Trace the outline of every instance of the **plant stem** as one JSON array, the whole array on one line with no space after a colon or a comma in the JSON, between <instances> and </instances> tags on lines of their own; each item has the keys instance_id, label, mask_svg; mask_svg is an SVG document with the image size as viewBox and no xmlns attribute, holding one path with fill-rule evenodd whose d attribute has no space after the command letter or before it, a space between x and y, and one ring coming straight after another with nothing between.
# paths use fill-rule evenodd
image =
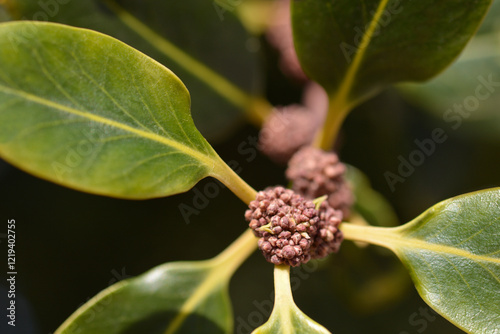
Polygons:
<instances>
[{"instance_id":1,"label":"plant stem","mask_svg":"<svg viewBox=\"0 0 500 334\"><path fill-rule=\"evenodd\" d=\"M348 114L351 109L349 105L342 100L344 99L338 99L332 98L330 100L329 107L325 121L322 129L319 133L315 140L314 146L322 149L326 151L330 150L333 146L336 138L343 122L345 118Z\"/></svg>"},{"instance_id":2,"label":"plant stem","mask_svg":"<svg viewBox=\"0 0 500 334\"><path fill-rule=\"evenodd\" d=\"M274 309L279 310L283 306L293 304L293 297L291 289L290 280L290 266L286 265L278 265L274 267L274 275L275 297L275 304ZM288 312L288 308L286 311Z\"/></svg>"},{"instance_id":3,"label":"plant stem","mask_svg":"<svg viewBox=\"0 0 500 334\"><path fill-rule=\"evenodd\" d=\"M261 97L251 97L249 104L245 106L241 106L246 112L247 117L250 122L256 126L260 127L271 113L274 107L265 99Z\"/></svg>"},{"instance_id":4,"label":"plant stem","mask_svg":"<svg viewBox=\"0 0 500 334\"><path fill-rule=\"evenodd\" d=\"M164 334L172 334L177 332L187 318L199 304L206 297L218 286L226 286L234 273L239 267L257 247L257 239L249 229L244 233L220 254L213 259L205 261L206 265L211 268L205 279L184 303L176 316L170 323Z\"/></svg>"},{"instance_id":5,"label":"plant stem","mask_svg":"<svg viewBox=\"0 0 500 334\"><path fill-rule=\"evenodd\" d=\"M395 245L400 238L394 233L395 229L393 228L388 228L369 226L364 226L347 223L342 223L340 226L340 230L344 233L344 238L350 240L355 241L364 242L388 248L392 250L395 250Z\"/></svg>"},{"instance_id":6,"label":"plant stem","mask_svg":"<svg viewBox=\"0 0 500 334\"><path fill-rule=\"evenodd\" d=\"M354 225L361 226L371 226L359 213L355 212L349 216L349 223ZM354 242L358 247L363 248L367 247L369 244L365 242L355 241Z\"/></svg>"},{"instance_id":7,"label":"plant stem","mask_svg":"<svg viewBox=\"0 0 500 334\"><path fill-rule=\"evenodd\" d=\"M220 163L217 164L211 174L211 176L215 177L225 185L237 196L247 205L256 198L257 192L249 185L237 174L220 158Z\"/></svg>"},{"instance_id":8,"label":"plant stem","mask_svg":"<svg viewBox=\"0 0 500 334\"><path fill-rule=\"evenodd\" d=\"M221 278L225 278L229 279L239 267L257 248L257 238L249 228L248 230L244 233L221 253L212 260L219 269L218 274Z\"/></svg>"},{"instance_id":9,"label":"plant stem","mask_svg":"<svg viewBox=\"0 0 500 334\"><path fill-rule=\"evenodd\" d=\"M265 0L244 0L235 9L238 17L247 30L256 36L263 34L267 29L272 21L275 10L275 4L273 1ZM221 7L225 8L229 6L229 10L231 7L231 0L215 0Z\"/></svg>"},{"instance_id":10,"label":"plant stem","mask_svg":"<svg viewBox=\"0 0 500 334\"><path fill-rule=\"evenodd\" d=\"M264 98L252 96L245 92L225 78L182 50L147 26L119 5L113 0L106 0L107 5L117 16L120 20L148 42L154 47L175 62L185 70L205 83L206 85L233 105L245 111L250 121L259 125L264 121L266 116L271 112L272 107Z\"/></svg>"}]
</instances>

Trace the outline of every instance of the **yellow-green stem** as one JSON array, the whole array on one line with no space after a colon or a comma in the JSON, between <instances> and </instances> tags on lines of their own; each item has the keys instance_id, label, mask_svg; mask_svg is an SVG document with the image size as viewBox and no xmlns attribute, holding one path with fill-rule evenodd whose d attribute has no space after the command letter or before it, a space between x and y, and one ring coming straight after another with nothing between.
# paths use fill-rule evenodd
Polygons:
<instances>
[{"instance_id":1,"label":"yellow-green stem","mask_svg":"<svg viewBox=\"0 0 500 334\"><path fill-rule=\"evenodd\" d=\"M327 151L331 149L337 137L344 119L349 114L350 108L346 103L335 99L330 99L329 109L323 127L316 138L314 145L317 147Z\"/></svg>"},{"instance_id":2,"label":"yellow-green stem","mask_svg":"<svg viewBox=\"0 0 500 334\"><path fill-rule=\"evenodd\" d=\"M290 280L290 266L286 265L278 265L274 267L274 275L275 297L275 309L280 309L280 305L289 305L291 300L293 302L293 297L291 289ZM286 311L288 312L288 308Z\"/></svg>"},{"instance_id":3,"label":"yellow-green stem","mask_svg":"<svg viewBox=\"0 0 500 334\"><path fill-rule=\"evenodd\" d=\"M122 22L151 44L154 47L200 80L233 105L245 111L250 121L259 125L265 120L266 115L270 113L272 107L264 98L249 95L225 78L182 50L172 43L164 38L135 17L119 5L113 0L106 0L106 4L117 16Z\"/></svg>"},{"instance_id":4,"label":"yellow-green stem","mask_svg":"<svg viewBox=\"0 0 500 334\"><path fill-rule=\"evenodd\" d=\"M257 192L249 185L237 174L221 159L219 163L212 172L211 176L212 176L220 181L226 186L247 205L256 198Z\"/></svg>"},{"instance_id":5,"label":"yellow-green stem","mask_svg":"<svg viewBox=\"0 0 500 334\"><path fill-rule=\"evenodd\" d=\"M355 241L364 242L388 248L394 251L394 246L401 238L394 234L395 230L394 228L388 228L369 226L365 226L346 223L342 223L340 226L340 229L343 233L345 239Z\"/></svg>"},{"instance_id":6,"label":"yellow-green stem","mask_svg":"<svg viewBox=\"0 0 500 334\"><path fill-rule=\"evenodd\" d=\"M229 279L239 267L257 248L257 239L252 230L249 229L243 234L221 253L212 260L219 269L218 273L220 277Z\"/></svg>"},{"instance_id":7,"label":"yellow-green stem","mask_svg":"<svg viewBox=\"0 0 500 334\"><path fill-rule=\"evenodd\" d=\"M315 145L325 150L331 149L341 126L345 118L356 103L350 99L350 94L355 82L356 77L363 61L366 51L374 36L380 20L390 0L381 0L366 32L363 37L357 52L350 66L348 67L344 78L335 94L330 96L330 104L328 114L323 129L316 141Z\"/></svg>"},{"instance_id":8,"label":"yellow-green stem","mask_svg":"<svg viewBox=\"0 0 500 334\"><path fill-rule=\"evenodd\" d=\"M163 334L175 334L184 322L188 315L192 313L199 303L217 286L225 286L228 282L234 273L239 267L257 247L257 240L252 231L248 230L243 234L221 253L213 259L206 261L206 265L212 268L202 284L192 293L191 297L187 299L180 309L177 315L171 322Z\"/></svg>"}]
</instances>

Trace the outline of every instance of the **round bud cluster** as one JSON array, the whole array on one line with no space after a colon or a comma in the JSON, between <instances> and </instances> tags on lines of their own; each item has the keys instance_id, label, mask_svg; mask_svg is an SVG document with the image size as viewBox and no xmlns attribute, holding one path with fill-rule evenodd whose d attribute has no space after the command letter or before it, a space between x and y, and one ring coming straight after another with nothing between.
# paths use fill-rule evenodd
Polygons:
<instances>
[{"instance_id":1,"label":"round bud cluster","mask_svg":"<svg viewBox=\"0 0 500 334\"><path fill-rule=\"evenodd\" d=\"M313 199L324 195L328 195L328 202L331 207L337 210L341 210L344 217L349 216L350 208L353 203L354 199L352 192L344 177L346 169L345 165L340 162L338 156L333 152L326 152L316 148L310 147L305 147L300 150L290 159L286 173L287 178L293 182L293 190L302 195L307 199Z\"/></svg>"},{"instance_id":2,"label":"round bud cluster","mask_svg":"<svg viewBox=\"0 0 500 334\"><path fill-rule=\"evenodd\" d=\"M311 253L311 258L315 259L322 258L331 253L337 253L343 240L343 234L338 228L342 220L343 216L341 211L333 209L327 202L323 202L320 207L319 212L319 222L317 225L318 232L314 238Z\"/></svg>"},{"instance_id":3,"label":"round bud cluster","mask_svg":"<svg viewBox=\"0 0 500 334\"><path fill-rule=\"evenodd\" d=\"M312 258L324 257L333 251L337 251L342 240L342 234L338 229L341 219L341 213L329 207L327 203L322 203L320 211L316 210L314 202L305 199L291 190L280 187L275 187L259 192L255 200L250 203L245 215L250 227L256 236L260 237L258 245L267 261L276 265L284 264L292 266L297 266L308 261Z\"/></svg>"},{"instance_id":4,"label":"round bud cluster","mask_svg":"<svg viewBox=\"0 0 500 334\"><path fill-rule=\"evenodd\" d=\"M319 123L315 114L311 113L308 109L300 105L290 105L290 106L274 108L273 112L269 116L263 125L262 129L259 136L259 149L277 163L281 163L286 164L293 154L303 146L310 145L314 138L314 135L318 127Z\"/></svg>"}]
</instances>

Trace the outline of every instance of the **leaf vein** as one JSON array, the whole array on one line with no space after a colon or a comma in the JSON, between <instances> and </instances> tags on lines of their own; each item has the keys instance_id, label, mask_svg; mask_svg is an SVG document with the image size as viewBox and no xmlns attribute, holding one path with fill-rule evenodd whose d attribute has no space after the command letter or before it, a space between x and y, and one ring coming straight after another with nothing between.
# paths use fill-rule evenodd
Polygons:
<instances>
[{"instance_id":1,"label":"leaf vein","mask_svg":"<svg viewBox=\"0 0 500 334\"><path fill-rule=\"evenodd\" d=\"M102 92L106 95L119 110L121 110L124 115L128 117L141 128L148 132L153 133L150 129L143 124L136 118L125 109L112 95L85 70L81 64L78 58L73 52L72 56L78 65L80 69L84 76L88 79Z\"/></svg>"},{"instance_id":2,"label":"leaf vein","mask_svg":"<svg viewBox=\"0 0 500 334\"><path fill-rule=\"evenodd\" d=\"M423 262L428 266L430 271L436 282L439 282L439 280L435 272L433 267L421 254L417 253L415 254L419 257L420 257ZM435 301L437 304L441 304L441 303L443 299L443 293L442 293L440 285L438 285L439 299L437 302ZM421 286L423 287L424 286L421 282Z\"/></svg>"},{"instance_id":3,"label":"leaf vein","mask_svg":"<svg viewBox=\"0 0 500 334\"><path fill-rule=\"evenodd\" d=\"M42 70L42 71L44 75L65 97L77 107L83 109L81 110L87 111L84 107L75 100L55 79L50 73L46 67L41 59L39 52L35 49L32 49L32 53L37 62Z\"/></svg>"},{"instance_id":4,"label":"leaf vein","mask_svg":"<svg viewBox=\"0 0 500 334\"><path fill-rule=\"evenodd\" d=\"M470 292L473 296L480 308L480 312L477 313L479 313L484 311L483 307L478 298L476 295L468 282L462 274L460 270L456 267L454 263L449 260L445 255L442 255L442 256L454 269L459 275L466 285Z\"/></svg>"},{"instance_id":5,"label":"leaf vein","mask_svg":"<svg viewBox=\"0 0 500 334\"><path fill-rule=\"evenodd\" d=\"M24 91L14 89L1 85L0 86L0 91L10 95L13 95L23 99L53 108L66 113L88 119L92 121L110 126L139 136L171 147L193 157L198 160L202 161L207 167L214 168L215 161L208 156L184 144L156 134L151 132L147 132L122 123L87 112L82 111L33 95Z\"/></svg>"},{"instance_id":6,"label":"leaf vein","mask_svg":"<svg viewBox=\"0 0 500 334\"><path fill-rule=\"evenodd\" d=\"M500 217L497 217L497 218L491 221L488 225L483 227L478 231L466 239L457 244L453 245L455 247L459 246L465 243L466 242L471 240L482 233L485 229L498 222L499 220L500 222Z\"/></svg>"},{"instance_id":7,"label":"leaf vein","mask_svg":"<svg viewBox=\"0 0 500 334\"><path fill-rule=\"evenodd\" d=\"M128 168L128 169L121 171L120 175L110 179L112 180L110 181L115 181L115 180L124 178L133 173L133 171L134 171L142 166L147 163L163 157L170 156L168 155L182 154L181 152L177 151L173 151L171 152L167 152L154 155L141 160L137 162L133 165Z\"/></svg>"},{"instance_id":8,"label":"leaf vein","mask_svg":"<svg viewBox=\"0 0 500 334\"><path fill-rule=\"evenodd\" d=\"M190 164L186 164L178 167L173 170L169 171L170 172L166 174L160 178L159 178L149 186L152 187L153 187L161 183L165 180L172 176L174 174L178 172L179 170L184 169L189 167L194 166L199 168L201 166L198 164L192 163Z\"/></svg>"},{"instance_id":9,"label":"leaf vein","mask_svg":"<svg viewBox=\"0 0 500 334\"><path fill-rule=\"evenodd\" d=\"M146 102L142 93L137 84L135 76L133 74L129 74L132 79L134 87L136 92L139 96L141 100L141 101L147 110L150 116L155 123L163 133L167 137L171 138L170 134L167 132L163 125L159 123L159 122L147 103Z\"/></svg>"},{"instance_id":10,"label":"leaf vein","mask_svg":"<svg viewBox=\"0 0 500 334\"><path fill-rule=\"evenodd\" d=\"M58 120L46 122L39 123L33 126L25 128L16 135L15 139L17 140L27 136L33 133L44 129L58 126L63 125L67 125L69 124L85 122L85 120L79 119L65 119L63 120Z\"/></svg>"}]
</instances>

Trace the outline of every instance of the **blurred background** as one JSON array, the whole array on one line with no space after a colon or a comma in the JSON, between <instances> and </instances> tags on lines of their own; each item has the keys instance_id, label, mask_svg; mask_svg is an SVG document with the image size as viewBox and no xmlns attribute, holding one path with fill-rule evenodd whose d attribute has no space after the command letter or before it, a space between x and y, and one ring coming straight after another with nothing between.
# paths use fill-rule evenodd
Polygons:
<instances>
[{"instance_id":1,"label":"blurred background","mask_svg":"<svg viewBox=\"0 0 500 334\"><path fill-rule=\"evenodd\" d=\"M153 267L169 261L199 260L215 256L244 231L247 224L242 216L246 206L225 188L187 219L178 208L182 204L193 207L196 196L215 181L203 180L193 190L173 197L143 201L127 201L86 194L59 186L34 177L0 161L0 214L4 227L0 228L0 249L6 254L6 220L16 219L17 287L19 306L17 333L30 334L51 333L75 310L98 292L119 280L138 275ZM500 82L500 21L497 13L500 6L496 0L493 8L478 34L457 61L440 76L426 84L407 84L391 88L352 111L342 128L337 147L343 161L361 170L369 179L373 188L388 200L401 223L408 222L435 203L456 195L500 185L500 132L499 87L454 129L444 117L447 110L474 94L480 76ZM375 246L363 247L345 241L339 254L294 270L291 275L296 304L308 315L334 333L432 334L462 332L429 309L417 294L404 268L391 253ZM273 1L259 0L233 1L231 6L209 1L194 0L167 3L150 0L139 3L130 0L117 2L159 34L214 69L251 94L263 94L274 106L301 102L303 82L291 78L280 69L280 54L268 41L265 34L266 25L273 19ZM284 168L255 150L259 128L247 120L244 112L227 102L124 25L102 1L68 2L46 1L44 7L34 0L0 0L0 21L23 19L45 19L98 30L121 39L168 66L184 81L193 96L193 120L225 161L237 160L244 180L258 190L270 185L285 184ZM267 319L272 303L272 267L256 252L237 272L230 285L235 318L235 333L248 333ZM414 142L430 138L433 130L443 128L448 137L403 181L390 186L387 181L387 171L396 174L400 163L419 147ZM3 270L0 274L0 288L5 289L6 276ZM5 323L1 321L0 333L9 333ZM6 293L0 290L0 302L5 303Z\"/></svg>"}]
</instances>

